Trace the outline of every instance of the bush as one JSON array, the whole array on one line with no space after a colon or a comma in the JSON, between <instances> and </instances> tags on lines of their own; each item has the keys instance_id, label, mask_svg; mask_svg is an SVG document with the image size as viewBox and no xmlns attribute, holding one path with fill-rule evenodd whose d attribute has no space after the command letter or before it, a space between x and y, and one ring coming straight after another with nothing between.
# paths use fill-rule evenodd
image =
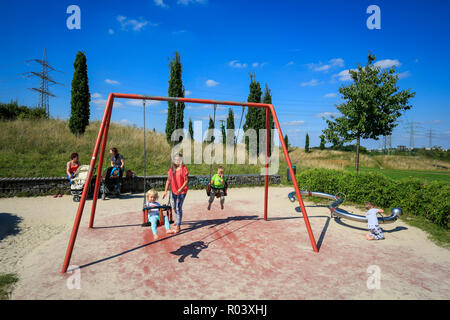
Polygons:
<instances>
[{"instance_id":1,"label":"bush","mask_svg":"<svg viewBox=\"0 0 450 320\"><path fill-rule=\"evenodd\" d=\"M40 107L31 108L24 106L19 106L17 101L12 101L9 103L0 103L0 120L5 120L28 119L44 119L47 117L45 109Z\"/></svg>"},{"instance_id":2,"label":"bush","mask_svg":"<svg viewBox=\"0 0 450 320\"><path fill-rule=\"evenodd\" d=\"M387 177L378 173L357 173L340 171L328 169L313 169L302 172L297 178L299 183L302 188L314 191L335 194L341 192L345 194L347 200L359 204L363 204L368 201L373 202L375 206L386 208L401 207L404 213L417 216L421 216L434 223L447 229L449 228L450 218L450 200L448 196L450 193L450 184L446 182L437 182L425 183L418 179L410 178L398 181Z\"/></svg>"}]
</instances>

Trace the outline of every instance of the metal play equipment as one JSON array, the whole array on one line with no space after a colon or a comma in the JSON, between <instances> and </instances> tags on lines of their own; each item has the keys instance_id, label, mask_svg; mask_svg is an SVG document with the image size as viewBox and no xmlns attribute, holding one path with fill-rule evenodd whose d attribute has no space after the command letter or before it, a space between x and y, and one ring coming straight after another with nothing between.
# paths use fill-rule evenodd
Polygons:
<instances>
[{"instance_id":1,"label":"metal play equipment","mask_svg":"<svg viewBox=\"0 0 450 320\"><path fill-rule=\"evenodd\" d=\"M342 218L354 221L359 222L367 223L367 218L364 216L351 213L345 210L338 207L341 204L346 200L336 195L326 193L309 191L300 191L301 196L313 196L328 199L334 201L328 207L333 218ZM395 222L402 213L401 208L396 207L391 210L391 215L387 217L382 216L378 217L378 224L387 224ZM289 201L294 202L295 200L296 192L292 192L288 194Z\"/></svg>"},{"instance_id":2,"label":"metal play equipment","mask_svg":"<svg viewBox=\"0 0 450 320\"><path fill-rule=\"evenodd\" d=\"M292 179L292 181L302 213L312 247L314 252L318 252L318 250L302 198L294 172L278 119L273 105L271 104L244 102L220 101L205 99L201 99L170 97L163 97L132 94L110 93L108 97L96 141L94 147L90 163L90 167L87 178L86 185L90 184L98 159L98 168L97 172L101 172L105 154L106 145L114 100L118 98L144 100L169 101L215 105L223 105L258 108L262 108L266 110L266 128L270 128L270 115L271 115L278 133L279 139ZM86 201L88 188L84 188L77 211L69 242L66 252L61 272L66 273L69 265L77 235L82 215ZM267 220L268 212L268 201L269 165L268 156L270 152L269 147L269 143L266 143L265 180L264 205L264 220ZM90 218L89 228L93 228L101 175L97 174L96 180ZM266 141L270 141L270 130L266 130Z\"/></svg>"}]
</instances>

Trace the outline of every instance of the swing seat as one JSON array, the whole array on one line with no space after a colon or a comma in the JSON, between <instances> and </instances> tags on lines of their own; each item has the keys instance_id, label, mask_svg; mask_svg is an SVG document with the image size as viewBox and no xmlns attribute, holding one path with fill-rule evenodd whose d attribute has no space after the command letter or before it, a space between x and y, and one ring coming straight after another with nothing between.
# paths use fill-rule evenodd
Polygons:
<instances>
[{"instance_id":1,"label":"swing seat","mask_svg":"<svg viewBox=\"0 0 450 320\"><path fill-rule=\"evenodd\" d=\"M159 209L159 219L157 227L165 225L164 224L164 217L165 215L168 217L170 225L171 224L175 223L174 222L172 218L172 207L167 205L161 205L163 206L145 207L144 207L142 211L143 215L143 222L141 226L143 227L150 226L150 222L148 220L148 214L149 210ZM168 213L164 214L164 212Z\"/></svg>"},{"instance_id":2,"label":"swing seat","mask_svg":"<svg viewBox=\"0 0 450 320\"><path fill-rule=\"evenodd\" d=\"M226 180L225 183L225 187L223 188L215 188L211 186L211 183L208 184L206 188L206 192L208 197L210 197L212 189L216 190L220 190L223 191L223 195L226 196L227 196L227 190L228 186ZM218 193L215 194L216 198L220 198L220 194Z\"/></svg>"}]
</instances>

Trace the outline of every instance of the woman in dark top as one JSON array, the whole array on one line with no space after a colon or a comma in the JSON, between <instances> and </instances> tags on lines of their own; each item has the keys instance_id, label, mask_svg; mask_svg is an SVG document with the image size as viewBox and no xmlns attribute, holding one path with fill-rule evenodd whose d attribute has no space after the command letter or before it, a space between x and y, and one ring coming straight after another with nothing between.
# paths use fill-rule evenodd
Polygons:
<instances>
[{"instance_id":1,"label":"woman in dark top","mask_svg":"<svg viewBox=\"0 0 450 320\"><path fill-rule=\"evenodd\" d=\"M115 147L110 149L111 159L111 166L114 167L118 167L120 170L120 176L122 176L124 171L125 164L123 156L119 153L117 147L116 149ZM118 179L118 181L116 185L115 186L115 191L116 193L120 193L120 179Z\"/></svg>"}]
</instances>

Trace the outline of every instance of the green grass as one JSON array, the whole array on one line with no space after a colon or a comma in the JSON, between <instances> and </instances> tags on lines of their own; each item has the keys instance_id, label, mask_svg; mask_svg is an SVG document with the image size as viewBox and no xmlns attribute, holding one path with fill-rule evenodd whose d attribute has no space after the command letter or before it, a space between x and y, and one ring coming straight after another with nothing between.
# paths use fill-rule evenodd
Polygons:
<instances>
[{"instance_id":1,"label":"green grass","mask_svg":"<svg viewBox=\"0 0 450 320\"><path fill-rule=\"evenodd\" d=\"M18 280L17 276L14 274L0 274L0 300L8 300L10 296L12 288L12 287Z\"/></svg>"},{"instance_id":2,"label":"green grass","mask_svg":"<svg viewBox=\"0 0 450 320\"><path fill-rule=\"evenodd\" d=\"M426 171L408 170L388 169L384 169L364 167L360 167L360 172L375 172L380 173L392 179L397 180L408 178L417 178L427 182L437 181L442 182L450 182L450 175L448 172L436 171ZM355 171L354 167L348 167L345 169L352 172L356 172Z\"/></svg>"}]
</instances>

